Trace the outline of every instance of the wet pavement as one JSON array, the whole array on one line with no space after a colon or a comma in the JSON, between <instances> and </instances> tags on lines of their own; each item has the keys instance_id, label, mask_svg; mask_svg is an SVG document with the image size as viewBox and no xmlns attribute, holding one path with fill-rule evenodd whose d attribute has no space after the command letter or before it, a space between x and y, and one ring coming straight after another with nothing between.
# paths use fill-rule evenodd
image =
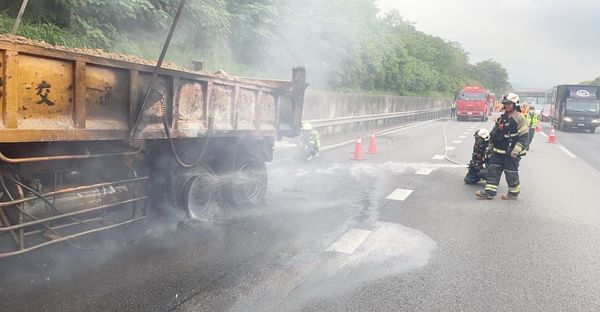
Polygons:
<instances>
[{"instance_id":1,"label":"wet pavement","mask_svg":"<svg viewBox=\"0 0 600 312\"><path fill-rule=\"evenodd\" d=\"M293 144L278 144L278 160L268 166L270 177L267 202L259 207L225 208L218 220L178 229L178 218L155 218L122 231L102 235L102 243L93 250L81 250L63 246L51 248L20 257L0 261L0 311L597 311L600 307L600 213L598 209L600 177L598 169L579 157L573 158L558 146L547 143L538 135L529 155L521 163L522 197L517 201L478 201L473 197L477 187L462 183L466 169L442 159L447 142L449 157L460 162L469 161L474 130L479 127L492 127L490 123L436 121L378 137L379 153L359 162L350 160L354 146L348 145L325 151L318 160L308 163L293 161ZM499 189L505 193L507 184L503 180ZM447 140L442 133L446 124Z\"/></svg>"}]
</instances>

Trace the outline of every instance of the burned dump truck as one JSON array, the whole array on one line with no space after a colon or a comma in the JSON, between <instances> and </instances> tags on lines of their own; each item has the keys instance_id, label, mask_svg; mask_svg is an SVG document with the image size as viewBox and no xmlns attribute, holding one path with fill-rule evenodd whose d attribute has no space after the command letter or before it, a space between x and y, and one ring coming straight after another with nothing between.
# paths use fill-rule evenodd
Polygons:
<instances>
[{"instance_id":1,"label":"burned dump truck","mask_svg":"<svg viewBox=\"0 0 600 312\"><path fill-rule=\"evenodd\" d=\"M24 253L45 246L128 224L145 218L150 211L168 211L178 208L192 218L201 218L205 212L224 200L233 204L258 203L263 199L267 185L266 162L272 160L274 139L281 136L296 136L300 129L305 87L305 69L293 68L292 81L283 81L230 77L224 73L210 74L168 66L157 69L134 58L95 51L55 47L23 38L0 35L0 258ZM146 90L154 74L158 74L152 90Z\"/></svg>"}]
</instances>

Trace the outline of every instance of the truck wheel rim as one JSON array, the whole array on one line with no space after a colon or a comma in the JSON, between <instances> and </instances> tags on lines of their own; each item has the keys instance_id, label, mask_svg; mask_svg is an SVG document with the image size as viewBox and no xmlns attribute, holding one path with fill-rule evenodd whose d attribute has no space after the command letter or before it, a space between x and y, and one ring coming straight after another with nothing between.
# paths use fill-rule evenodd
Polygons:
<instances>
[{"instance_id":1,"label":"truck wheel rim","mask_svg":"<svg viewBox=\"0 0 600 312\"><path fill-rule=\"evenodd\" d=\"M264 172L253 163L245 163L240 166L239 171L242 176L243 182L239 184L242 199L247 200L251 202L257 202L261 200L267 187L266 176L265 172Z\"/></svg>"},{"instance_id":2,"label":"truck wheel rim","mask_svg":"<svg viewBox=\"0 0 600 312\"><path fill-rule=\"evenodd\" d=\"M183 198L188 213L191 218L208 220L212 218L216 210L216 193L214 177L210 175L197 175L192 177L188 180L184 189Z\"/></svg>"}]
</instances>

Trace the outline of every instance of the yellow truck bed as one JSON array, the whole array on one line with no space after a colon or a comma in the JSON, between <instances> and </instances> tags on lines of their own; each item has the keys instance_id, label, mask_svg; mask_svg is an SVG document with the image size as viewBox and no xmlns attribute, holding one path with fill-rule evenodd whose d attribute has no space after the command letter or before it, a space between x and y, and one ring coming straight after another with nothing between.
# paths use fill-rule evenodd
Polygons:
<instances>
[{"instance_id":1,"label":"yellow truck bed","mask_svg":"<svg viewBox=\"0 0 600 312\"><path fill-rule=\"evenodd\" d=\"M7 35L0 35L0 143L65 141L114 140L129 139L130 128L153 71L152 62L143 62L136 58L82 49L66 49ZM201 137L206 135L225 136L240 136L245 135L260 136L295 135L300 128L305 85L305 71L300 68L294 70L292 81L282 81L245 78L233 78L171 68L161 68L157 82L144 112L135 139L156 139L165 138L162 120L161 100L163 101L173 138Z\"/></svg>"}]
</instances>

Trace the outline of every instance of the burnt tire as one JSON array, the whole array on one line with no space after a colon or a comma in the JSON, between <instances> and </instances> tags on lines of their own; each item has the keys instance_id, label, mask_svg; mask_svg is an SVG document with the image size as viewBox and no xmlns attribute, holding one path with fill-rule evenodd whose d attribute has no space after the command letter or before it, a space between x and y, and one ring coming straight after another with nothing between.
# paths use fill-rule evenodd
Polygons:
<instances>
[{"instance_id":1,"label":"burnt tire","mask_svg":"<svg viewBox=\"0 0 600 312\"><path fill-rule=\"evenodd\" d=\"M249 155L240 157L236 163L235 169L232 173L232 180L228 187L228 198L231 203L236 206L245 205L255 205L262 202L266 194L268 183L268 176L265 161L258 157Z\"/></svg>"},{"instance_id":2,"label":"burnt tire","mask_svg":"<svg viewBox=\"0 0 600 312\"><path fill-rule=\"evenodd\" d=\"M190 219L210 221L214 220L219 211L218 203L221 197L221 192L219 179L209 167L203 164L198 164L192 168L186 169L180 169L177 175L173 177L174 181L173 190L174 195L179 207L183 208Z\"/></svg>"}]
</instances>

